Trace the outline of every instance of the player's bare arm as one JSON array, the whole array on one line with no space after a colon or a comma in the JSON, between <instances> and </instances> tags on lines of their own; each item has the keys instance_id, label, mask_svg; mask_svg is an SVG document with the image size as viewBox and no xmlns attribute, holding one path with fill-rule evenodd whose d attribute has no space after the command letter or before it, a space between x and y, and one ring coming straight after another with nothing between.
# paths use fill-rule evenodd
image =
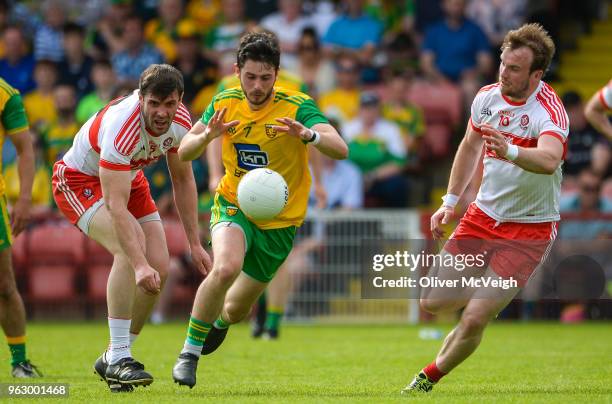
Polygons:
<instances>
[{"instance_id":1,"label":"player's bare arm","mask_svg":"<svg viewBox=\"0 0 612 404\"><path fill-rule=\"evenodd\" d=\"M18 172L20 188L19 198L13 207L11 215L11 229L13 236L19 235L25 228L31 216L32 187L35 171L34 154L31 135L29 131L25 130L9 136L16 149L18 158Z\"/></svg>"},{"instance_id":2,"label":"player's bare arm","mask_svg":"<svg viewBox=\"0 0 612 404\"><path fill-rule=\"evenodd\" d=\"M608 107L602 104L602 100L600 98L601 90L593 95L585 107L585 115L590 123L601 133L606 136L610 140L612 140L612 125L607 115Z\"/></svg>"},{"instance_id":3,"label":"player's bare arm","mask_svg":"<svg viewBox=\"0 0 612 404\"><path fill-rule=\"evenodd\" d=\"M307 128L299 122L289 117L275 119L286 126L277 125L273 127L277 130L298 137L307 142L313 142L316 148L324 154L334 159L340 160L348 158L348 147L344 141L333 126L328 124L322 123L315 124L311 129ZM312 138L316 136L315 132L319 134L320 139L316 140Z\"/></svg>"},{"instance_id":4,"label":"player's bare arm","mask_svg":"<svg viewBox=\"0 0 612 404\"><path fill-rule=\"evenodd\" d=\"M214 112L207 125L199 121L191 129L183 138L179 147L178 152L179 158L184 161L194 160L200 156L211 141L220 136L230 128L240 124L237 120L226 122L224 120L227 110L224 108Z\"/></svg>"},{"instance_id":5,"label":"player's bare arm","mask_svg":"<svg viewBox=\"0 0 612 404\"><path fill-rule=\"evenodd\" d=\"M482 149L484 141L480 135L469 125L465 135L459 147L452 166L449 182L447 190L447 195L461 196L472 178L478 165L479 159L482 153ZM430 222L430 229L434 238L437 239L444 237L445 232L442 230L441 226L448 223L452 216L454 211L454 207L457 201L449 201L445 200L441 207L432 215Z\"/></svg>"},{"instance_id":6,"label":"player's bare arm","mask_svg":"<svg viewBox=\"0 0 612 404\"><path fill-rule=\"evenodd\" d=\"M552 175L558 167L561 162L563 154L563 145L561 141L554 136L545 133L538 138L537 148L527 148L516 146L518 150L518 154L512 162L523 169L533 173ZM504 136L497 130L487 125L482 126L483 137L487 149L495 152L499 156L507 158L509 147Z\"/></svg>"},{"instance_id":7,"label":"player's bare arm","mask_svg":"<svg viewBox=\"0 0 612 404\"><path fill-rule=\"evenodd\" d=\"M202 246L200 241L198 225L197 208L197 189L193 174L191 162L184 162L179 159L176 153L167 153L167 162L172 182L175 202L179 216L183 225L189 244L193 263L202 274L206 275L212 267L211 261L209 256Z\"/></svg>"},{"instance_id":8,"label":"player's bare arm","mask_svg":"<svg viewBox=\"0 0 612 404\"><path fill-rule=\"evenodd\" d=\"M155 294L159 293L161 285L159 274L147 262L144 251L145 246L140 243L131 219L131 214L127 208L131 187L131 171L118 171L110 170L100 167L100 179L105 206L111 217L113 228L121 246L135 272L136 283L146 294Z\"/></svg>"},{"instance_id":9,"label":"player's bare arm","mask_svg":"<svg viewBox=\"0 0 612 404\"><path fill-rule=\"evenodd\" d=\"M206 160L208 165L209 173L209 179L208 188L211 193L215 192L219 183L224 175L224 168L222 158L222 143L221 139L217 138L217 139L212 140L206 148Z\"/></svg>"}]
</instances>

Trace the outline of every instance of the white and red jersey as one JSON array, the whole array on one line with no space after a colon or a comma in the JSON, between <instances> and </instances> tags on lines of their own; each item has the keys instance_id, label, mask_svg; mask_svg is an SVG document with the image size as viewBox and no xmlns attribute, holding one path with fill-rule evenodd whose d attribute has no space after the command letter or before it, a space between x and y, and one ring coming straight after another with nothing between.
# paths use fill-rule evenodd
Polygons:
<instances>
[{"instance_id":1,"label":"white and red jersey","mask_svg":"<svg viewBox=\"0 0 612 404\"><path fill-rule=\"evenodd\" d=\"M190 115L185 106L181 104L175 115L168 131L160 136L155 136L149 133L146 129L139 102L138 89L130 95L113 101L86 122L76 135L72 146L64 156L63 161L69 167L90 176L99 176L99 166L111 170L132 171L132 179L136 176L138 170L158 160L164 154L175 151L184 135L188 132L192 125Z\"/></svg>"},{"instance_id":2,"label":"white and red jersey","mask_svg":"<svg viewBox=\"0 0 612 404\"><path fill-rule=\"evenodd\" d=\"M606 109L611 110L612 110L612 80L610 80L607 85L600 90L599 95L599 99L601 103Z\"/></svg>"},{"instance_id":3,"label":"white and red jersey","mask_svg":"<svg viewBox=\"0 0 612 404\"><path fill-rule=\"evenodd\" d=\"M557 221L560 219L559 210L559 199L562 175L561 163L552 175L536 174L523 169L509 160L498 156L493 152L486 152L484 159L484 171L482 183L475 202L482 211L499 222L512 222L531 223ZM470 124L479 133L481 125L488 124L499 131L506 137L506 141L521 147L529 148L536 147L540 136L553 136L563 143L565 155L569 125L569 119L561 101L549 85L541 81L536 89L524 103L514 103L501 94L499 83L483 87L476 96L472 104Z\"/></svg>"}]
</instances>

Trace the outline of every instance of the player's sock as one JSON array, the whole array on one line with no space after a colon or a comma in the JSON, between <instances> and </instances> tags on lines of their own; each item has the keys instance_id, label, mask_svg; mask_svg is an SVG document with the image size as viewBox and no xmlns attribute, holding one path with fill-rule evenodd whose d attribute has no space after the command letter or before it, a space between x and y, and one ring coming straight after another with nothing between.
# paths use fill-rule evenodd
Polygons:
<instances>
[{"instance_id":1,"label":"player's sock","mask_svg":"<svg viewBox=\"0 0 612 404\"><path fill-rule=\"evenodd\" d=\"M269 306L267 310L267 314L265 326L265 330L270 330L277 331L283 315L284 311L284 307L274 306Z\"/></svg>"},{"instance_id":2,"label":"player's sock","mask_svg":"<svg viewBox=\"0 0 612 404\"><path fill-rule=\"evenodd\" d=\"M132 347L135 341L138 337L139 335L138 333L134 333L130 332L129 337L129 341L130 347Z\"/></svg>"},{"instance_id":3,"label":"player's sock","mask_svg":"<svg viewBox=\"0 0 612 404\"><path fill-rule=\"evenodd\" d=\"M12 337L6 337L8 345L10 350L11 356L11 365L14 366L19 363L26 362L26 336Z\"/></svg>"},{"instance_id":4,"label":"player's sock","mask_svg":"<svg viewBox=\"0 0 612 404\"><path fill-rule=\"evenodd\" d=\"M212 326L213 325L197 319L192 316L190 318L189 325L186 338L183 349L180 353L189 353L198 357L201 355L202 347L207 336Z\"/></svg>"},{"instance_id":5,"label":"player's sock","mask_svg":"<svg viewBox=\"0 0 612 404\"><path fill-rule=\"evenodd\" d=\"M108 320L110 332L110 336L109 355L107 355L110 364L115 364L121 359L131 357L130 344L130 335L129 331L130 329L131 319L124 319L110 318L109 316Z\"/></svg>"},{"instance_id":6,"label":"player's sock","mask_svg":"<svg viewBox=\"0 0 612 404\"><path fill-rule=\"evenodd\" d=\"M435 359L432 363L425 367L422 371L426 375L429 380L435 383L437 383L441 378L447 374L443 372L437 367Z\"/></svg>"},{"instance_id":7,"label":"player's sock","mask_svg":"<svg viewBox=\"0 0 612 404\"><path fill-rule=\"evenodd\" d=\"M218 319L213 323L213 326L218 329L227 329L231 324L223 320L222 315L220 315Z\"/></svg>"}]
</instances>

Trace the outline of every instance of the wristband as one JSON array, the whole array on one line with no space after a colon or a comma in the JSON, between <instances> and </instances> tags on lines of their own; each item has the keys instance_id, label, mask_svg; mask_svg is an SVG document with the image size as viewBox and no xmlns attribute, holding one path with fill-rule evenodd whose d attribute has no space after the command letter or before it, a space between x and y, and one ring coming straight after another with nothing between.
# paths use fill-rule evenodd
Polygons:
<instances>
[{"instance_id":1,"label":"wristband","mask_svg":"<svg viewBox=\"0 0 612 404\"><path fill-rule=\"evenodd\" d=\"M320 133L312 129L309 129L311 133L311 137L307 142L312 144L316 146L317 145L320 143L321 137Z\"/></svg>"},{"instance_id":2,"label":"wristband","mask_svg":"<svg viewBox=\"0 0 612 404\"><path fill-rule=\"evenodd\" d=\"M456 206L459 200L459 196L452 194L447 194L442 197L443 202L443 206L447 206L453 208Z\"/></svg>"},{"instance_id":3,"label":"wristband","mask_svg":"<svg viewBox=\"0 0 612 404\"><path fill-rule=\"evenodd\" d=\"M518 146L513 144L508 144L508 148L505 156L508 160L513 161L515 161L518 157L519 149L518 151Z\"/></svg>"}]
</instances>

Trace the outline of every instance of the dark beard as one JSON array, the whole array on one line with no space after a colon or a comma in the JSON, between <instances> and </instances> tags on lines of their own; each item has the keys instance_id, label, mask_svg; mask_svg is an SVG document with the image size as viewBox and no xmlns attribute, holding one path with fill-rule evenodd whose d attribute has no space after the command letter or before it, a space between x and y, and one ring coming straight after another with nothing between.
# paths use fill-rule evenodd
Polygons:
<instances>
[{"instance_id":1,"label":"dark beard","mask_svg":"<svg viewBox=\"0 0 612 404\"><path fill-rule=\"evenodd\" d=\"M263 100L259 102L255 102L252 100L247 96L248 101L252 104L258 106L265 104L268 101L272 94L273 90L272 88L267 95L266 93L266 95Z\"/></svg>"},{"instance_id":2,"label":"dark beard","mask_svg":"<svg viewBox=\"0 0 612 404\"><path fill-rule=\"evenodd\" d=\"M516 91L512 91L503 93L505 96L517 99L523 99L527 97L527 92L529 88L529 82L526 82L525 86L521 89Z\"/></svg>"}]
</instances>

